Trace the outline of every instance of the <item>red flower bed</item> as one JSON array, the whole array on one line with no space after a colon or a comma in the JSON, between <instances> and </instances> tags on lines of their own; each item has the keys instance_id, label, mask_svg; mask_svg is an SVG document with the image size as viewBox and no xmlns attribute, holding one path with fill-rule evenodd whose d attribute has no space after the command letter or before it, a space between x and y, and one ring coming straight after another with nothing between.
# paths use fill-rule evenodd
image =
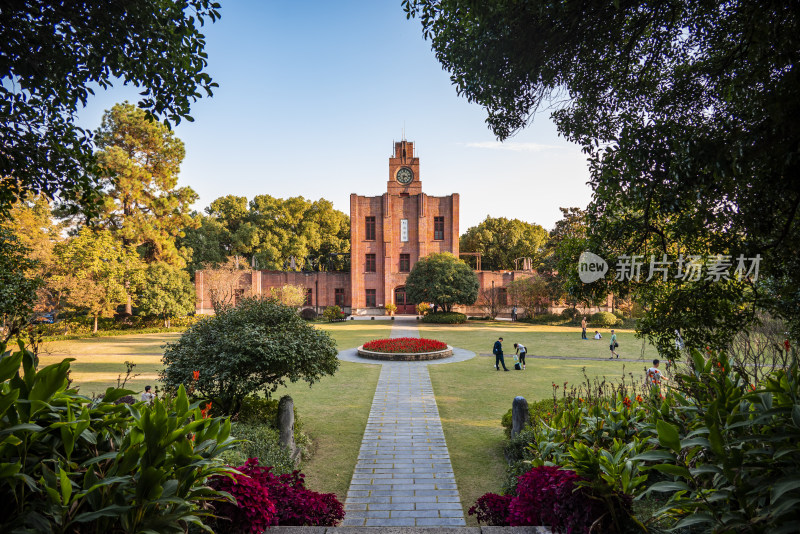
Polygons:
<instances>
[{"instance_id":1,"label":"red flower bed","mask_svg":"<svg viewBox=\"0 0 800 534\"><path fill-rule=\"evenodd\" d=\"M396 338L394 339L380 339L367 342L363 345L363 349L369 351L385 353L425 353L445 350L448 346L444 343L436 340L421 338Z\"/></svg>"}]
</instances>

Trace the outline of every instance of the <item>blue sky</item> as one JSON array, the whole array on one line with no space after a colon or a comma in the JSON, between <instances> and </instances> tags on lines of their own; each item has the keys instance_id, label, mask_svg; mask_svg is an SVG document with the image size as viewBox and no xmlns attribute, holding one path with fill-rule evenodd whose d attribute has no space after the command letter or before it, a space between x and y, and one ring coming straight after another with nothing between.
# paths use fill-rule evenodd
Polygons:
<instances>
[{"instance_id":1,"label":"blue sky","mask_svg":"<svg viewBox=\"0 0 800 534\"><path fill-rule=\"evenodd\" d=\"M175 130L187 147L179 184L191 186L200 196L195 208L199 210L226 193L250 198L259 194L331 199L337 209L349 213L349 194L380 195L385 189L392 143L401 138L404 126L406 138L415 142L424 192L432 195L461 194L461 233L489 216L517 218L551 228L560 217L559 206L585 206L591 197L586 162L579 149L559 137L547 114L538 115L533 125L500 145L485 125L485 110L460 98L422 35L419 21L407 20L399 1L290 2L222 0L221 20L205 28L210 74L219 85L213 98L204 98L193 105L194 123L181 123ZM121 87L98 94L80 114L80 125L90 128L98 127L104 110L123 100L137 101L136 89Z\"/></svg>"}]
</instances>

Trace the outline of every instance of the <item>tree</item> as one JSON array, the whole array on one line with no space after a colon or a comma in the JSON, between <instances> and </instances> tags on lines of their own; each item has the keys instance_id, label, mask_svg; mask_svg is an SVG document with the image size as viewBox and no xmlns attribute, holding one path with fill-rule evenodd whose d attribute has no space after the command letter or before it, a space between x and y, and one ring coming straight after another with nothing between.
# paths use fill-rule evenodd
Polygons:
<instances>
[{"instance_id":1,"label":"tree","mask_svg":"<svg viewBox=\"0 0 800 534\"><path fill-rule=\"evenodd\" d=\"M226 263L216 268L211 268L211 266L204 271L204 285L208 290L212 306L216 314L219 313L224 309L235 306L238 298L250 296L242 286L242 277L251 273L234 258L229 258Z\"/></svg>"},{"instance_id":2,"label":"tree","mask_svg":"<svg viewBox=\"0 0 800 534\"><path fill-rule=\"evenodd\" d=\"M549 236L544 259L538 273L548 282L550 297L555 301L563 299L574 308L578 305L593 306L599 304L613 288L622 294L626 294L630 288L624 285L616 287L603 278L593 283L585 284L579 277L577 267L581 254L588 250L597 250L589 241L588 213L584 210L576 207L565 208L561 207L562 219L556 222Z\"/></svg>"},{"instance_id":3,"label":"tree","mask_svg":"<svg viewBox=\"0 0 800 534\"><path fill-rule=\"evenodd\" d=\"M791 118L800 114L800 71L797 67L800 47L800 19L794 6L781 2L549 2L470 2L454 0L404 0L408 15L421 17L424 32L461 94L487 109L489 127L502 140L528 124L542 104L558 99L552 116L562 136L579 144L589 157L593 200L589 208L592 242L615 255L681 251L762 258L761 278L730 289L725 300L741 311L732 320L690 309L691 322L709 331L745 328L763 307L790 320L796 338L800 336L800 185L800 123ZM665 336L674 327L663 322Z\"/></svg>"},{"instance_id":4,"label":"tree","mask_svg":"<svg viewBox=\"0 0 800 534\"><path fill-rule=\"evenodd\" d=\"M185 263L176 246L175 240L185 227L196 223L189 213L190 204L198 198L190 187L177 188L178 171L185 154L183 143L164 125L152 120L144 111L127 103L114 105L104 116L102 125L96 137L97 146L101 149L97 156L100 169L102 206L94 224L106 228L127 247L135 247L147 262L160 261L183 267ZM128 290L129 298L126 304L126 313L132 314L132 301ZM130 288L131 280L125 280L126 288Z\"/></svg>"},{"instance_id":5,"label":"tree","mask_svg":"<svg viewBox=\"0 0 800 534\"><path fill-rule=\"evenodd\" d=\"M35 312L58 312L61 302L61 290L52 282L56 269L53 249L56 243L62 241L65 224L57 223L52 215L51 206L45 197L41 195L32 200L18 202L11 207L8 219L4 221L0 220L0 226L5 226L16 238L20 244L28 250L26 257L33 261L32 267L25 272L29 278L41 279L42 283L37 291L37 296L34 308Z\"/></svg>"},{"instance_id":6,"label":"tree","mask_svg":"<svg viewBox=\"0 0 800 534\"><path fill-rule=\"evenodd\" d=\"M526 315L532 316L545 310L552 301L553 297L550 286L544 276L538 274L534 274L530 277L513 280L508 287L508 295L516 305L520 306L525 309Z\"/></svg>"},{"instance_id":7,"label":"tree","mask_svg":"<svg viewBox=\"0 0 800 534\"><path fill-rule=\"evenodd\" d=\"M478 297L479 282L476 274L467 264L448 252L430 254L420 259L414 266L406 279L405 286L408 299L412 302L432 302L444 311L451 311L453 305L473 305Z\"/></svg>"},{"instance_id":8,"label":"tree","mask_svg":"<svg viewBox=\"0 0 800 534\"><path fill-rule=\"evenodd\" d=\"M189 314L194 311L196 298L195 289L186 271L165 263L152 263L146 267L143 278L143 282L138 292L137 302L139 309L139 313L146 315L156 315L164 318L164 327L170 327L170 318Z\"/></svg>"},{"instance_id":9,"label":"tree","mask_svg":"<svg viewBox=\"0 0 800 534\"><path fill-rule=\"evenodd\" d=\"M181 119L191 120L190 104L201 97L200 90L211 96L215 84L204 70L207 64L204 35L198 29L207 21L215 22L219 17L219 4L211 0L115 2L84 0L66 5L54 0L33 0L25 2L4 2L0 17L0 101L3 119L0 123L0 213L4 214L17 199L40 193L52 198L90 203L97 186L91 133L74 124L78 106L84 106L96 87L104 89L118 81L141 88L143 97L139 105L154 116L165 117L167 122L179 123Z\"/></svg>"},{"instance_id":10,"label":"tree","mask_svg":"<svg viewBox=\"0 0 800 534\"><path fill-rule=\"evenodd\" d=\"M226 229L216 218L197 213L193 213L194 224L183 229L183 237L179 237L176 241L176 245L187 260L187 269L193 280L196 271L205 268L216 268L225 263L228 257L226 250L223 245L225 239Z\"/></svg>"},{"instance_id":11,"label":"tree","mask_svg":"<svg viewBox=\"0 0 800 534\"><path fill-rule=\"evenodd\" d=\"M82 309L94 316L94 333L98 328L98 320L100 316L113 313L118 305L127 300L126 280L137 281L142 267L139 257L131 247L124 247L106 230L95 231L84 226L75 237L57 244L54 251L60 271L56 277L59 284L66 289L68 304L77 309Z\"/></svg>"},{"instance_id":12,"label":"tree","mask_svg":"<svg viewBox=\"0 0 800 534\"><path fill-rule=\"evenodd\" d=\"M0 326L2 330L0 339L4 344L13 337L19 334L20 330L31 321L35 302L37 290L41 284L41 279L30 277L31 273L35 271L36 262L28 258L29 250L7 229L0 225Z\"/></svg>"},{"instance_id":13,"label":"tree","mask_svg":"<svg viewBox=\"0 0 800 534\"><path fill-rule=\"evenodd\" d=\"M222 310L214 316L190 327L176 343L168 344L163 359L165 368L160 374L162 380L169 389L177 389L181 384L194 386L198 395L209 399L225 413L237 414L244 397L259 392L269 394L287 383L302 380L311 385L328 375L333 375L338 368L337 350L334 341L328 333L314 328L298 316L296 309L269 299L247 298L234 307ZM195 370L199 376L194 379Z\"/></svg>"},{"instance_id":14,"label":"tree","mask_svg":"<svg viewBox=\"0 0 800 534\"><path fill-rule=\"evenodd\" d=\"M306 288L298 285L285 284L284 286L270 288L270 297L279 302L290 307L297 308L303 305L306 300Z\"/></svg>"},{"instance_id":15,"label":"tree","mask_svg":"<svg viewBox=\"0 0 800 534\"><path fill-rule=\"evenodd\" d=\"M534 268L540 263L548 235L546 230L539 225L529 223L516 219L496 218L488 217L477 226L468 229L460 238L460 251L465 252L481 252L482 269L489 270L511 270L523 267L515 264L515 258L531 257Z\"/></svg>"}]
</instances>

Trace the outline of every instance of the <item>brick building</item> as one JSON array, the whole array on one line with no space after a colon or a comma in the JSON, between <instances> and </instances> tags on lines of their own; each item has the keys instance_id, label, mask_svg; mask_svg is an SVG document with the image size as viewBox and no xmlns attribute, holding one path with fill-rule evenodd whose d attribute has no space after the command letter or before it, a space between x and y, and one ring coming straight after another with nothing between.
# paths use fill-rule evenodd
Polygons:
<instances>
[{"instance_id":1,"label":"brick building","mask_svg":"<svg viewBox=\"0 0 800 534\"><path fill-rule=\"evenodd\" d=\"M379 196L368 197L350 194L351 247L351 269L349 273L338 272L249 271L241 275L238 291L243 294L267 295L269 288L291 284L306 287L305 307L312 307L320 312L327 306L338 305L347 313L358 315L384 315L384 306L388 303L397 304L397 314L415 314L415 303L407 302L404 285L407 276L416 261L430 253L447 252L459 256L459 197L457 193L440 197L429 196L423 192L419 160L414 154L414 143L403 140L394 144L394 152L389 160L386 192ZM506 271L494 272L478 271L481 288L498 288L503 305L504 287L517 278L530 276L530 271ZM206 271L197 271L195 280L197 295L197 313L212 313ZM468 309L468 313L480 311Z\"/></svg>"}]
</instances>

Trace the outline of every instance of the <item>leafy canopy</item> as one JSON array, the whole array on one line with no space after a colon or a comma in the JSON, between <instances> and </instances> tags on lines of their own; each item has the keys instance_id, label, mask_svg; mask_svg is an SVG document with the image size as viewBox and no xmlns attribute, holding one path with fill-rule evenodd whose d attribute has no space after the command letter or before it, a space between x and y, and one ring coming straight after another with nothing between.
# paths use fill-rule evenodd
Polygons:
<instances>
[{"instance_id":1,"label":"leafy canopy","mask_svg":"<svg viewBox=\"0 0 800 534\"><path fill-rule=\"evenodd\" d=\"M411 302L433 302L443 311L451 311L453 305L471 305L476 302L478 296L479 282L476 274L467 264L448 252L430 254L422 258L416 263L407 277L405 286L407 295Z\"/></svg>"},{"instance_id":2,"label":"leafy canopy","mask_svg":"<svg viewBox=\"0 0 800 534\"><path fill-rule=\"evenodd\" d=\"M588 2L429 0L403 0L407 15L419 17L440 63L448 70L459 94L487 109L487 125L502 140L530 123L536 111L556 101L551 115L562 135L581 146L588 157L593 198L589 212L593 251L607 255L664 253L715 254L753 258L760 253L762 284L751 279L722 296L732 314L707 314L706 307L681 306L684 318L698 330L728 330L746 326L759 306L792 319L796 336L800 336L800 175L800 123L792 117L800 116L800 16L795 4L777 1L691 2L592 1ZM659 300L668 302L674 290L703 294L707 283L691 287L664 287ZM665 323L658 327L661 334L668 334L674 326Z\"/></svg>"},{"instance_id":3,"label":"leafy canopy","mask_svg":"<svg viewBox=\"0 0 800 534\"><path fill-rule=\"evenodd\" d=\"M515 259L522 258L531 258L534 266L539 264L548 235L546 230L539 225L525 222L517 219L497 218L488 217L475 227L470 228L460 237L460 251L465 252L481 252L482 270L512 270L516 268L521 269L522 263L515 264Z\"/></svg>"},{"instance_id":4,"label":"leafy canopy","mask_svg":"<svg viewBox=\"0 0 800 534\"><path fill-rule=\"evenodd\" d=\"M211 0L145 0L134 2L115 2L84 0L68 3L51 0L32 0L23 2L4 2L0 15L0 125L0 213L4 213L16 199L40 192L51 198L89 202L98 183L92 173L95 161L90 132L77 127L75 120L79 107L85 106L96 87L105 89L117 82L134 85L142 90L141 107L152 115L165 118L168 124L192 119L189 113L191 104L202 96L200 90L210 96L217 85L206 72L205 36L199 31L206 21L215 22L219 17L219 4Z\"/></svg>"},{"instance_id":5,"label":"leafy canopy","mask_svg":"<svg viewBox=\"0 0 800 534\"><path fill-rule=\"evenodd\" d=\"M200 396L210 399L226 413L237 413L245 396L259 392L270 393L288 382L304 381L311 385L327 375L333 375L338 368L337 352L334 341L328 333L316 329L299 317L295 309L272 300L246 298L235 307L220 310L217 314L190 327L176 343L168 344L163 359L165 367L160 376L167 388L176 389L183 384L194 387ZM198 379L194 381L194 371L200 372Z\"/></svg>"}]
</instances>

